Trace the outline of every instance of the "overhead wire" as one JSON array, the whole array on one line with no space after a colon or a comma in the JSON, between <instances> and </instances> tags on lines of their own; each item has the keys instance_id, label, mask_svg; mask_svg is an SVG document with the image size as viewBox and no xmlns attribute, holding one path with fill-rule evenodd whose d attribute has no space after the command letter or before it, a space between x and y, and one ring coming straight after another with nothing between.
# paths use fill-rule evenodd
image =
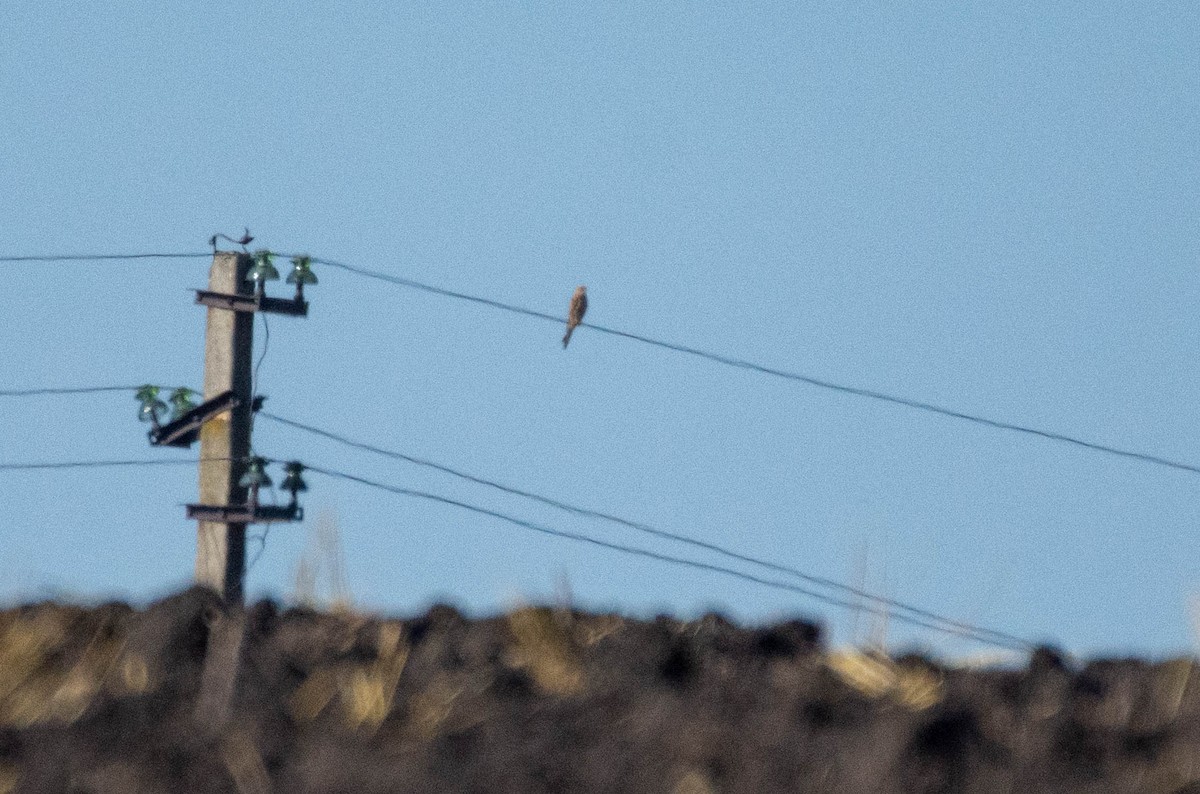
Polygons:
<instances>
[{"instance_id":1,"label":"overhead wire","mask_svg":"<svg viewBox=\"0 0 1200 794\"><path fill-rule=\"evenodd\" d=\"M1140 452L1091 441L1068 434L1044 430L1012 422L994 419L924 401L867 388L847 385L738 358L585 321L580 325L598 332L689 355L733 367L747 370L840 393L874 400L973 423L986 427L1025 434L1098 452L1179 470L1200 474L1200 465L1175 460L1158 455ZM565 318L524 307L443 288L319 257L312 257L312 262L340 269L368 278L561 324Z\"/></svg>"},{"instance_id":2,"label":"overhead wire","mask_svg":"<svg viewBox=\"0 0 1200 794\"><path fill-rule=\"evenodd\" d=\"M259 357L252 370L251 383L251 406L249 418L251 438L253 438L253 432L256 414L253 408L257 398L259 382L259 372L268 352L270 340L270 331L266 313L259 313L262 319L264 334L263 346Z\"/></svg>"},{"instance_id":3,"label":"overhead wire","mask_svg":"<svg viewBox=\"0 0 1200 794\"><path fill-rule=\"evenodd\" d=\"M136 391L141 388L141 384L133 386L92 386L55 388L49 387L0 390L0 396L7 397L18 397L96 393L130 391Z\"/></svg>"},{"instance_id":4,"label":"overhead wire","mask_svg":"<svg viewBox=\"0 0 1200 794\"><path fill-rule=\"evenodd\" d=\"M165 253L98 254L29 255L11 256L0 256L0 262L48 262L81 261L134 260L143 259L177 259L211 257L213 252Z\"/></svg>"},{"instance_id":5,"label":"overhead wire","mask_svg":"<svg viewBox=\"0 0 1200 794\"><path fill-rule=\"evenodd\" d=\"M968 628L979 631L980 627L947 617L898 600L878 595L833 579L804 572L797 568L740 552L721 545L678 533L660 529L608 513L578 506L472 474L426 459L356 441L329 431L282 417L266 411L259 411L262 418L340 443L344 445L442 472L466 481L544 504L576 515L607 521L653 536L712 552L733 560L754 565L793 577L804 582L849 594L877 605L906 612L925 620L942 623L951 630ZM988 629L987 632L1005 641L1021 641L1016 636Z\"/></svg>"},{"instance_id":6,"label":"overhead wire","mask_svg":"<svg viewBox=\"0 0 1200 794\"><path fill-rule=\"evenodd\" d=\"M929 402L868 388L853 386L761 364L747 360L585 321L582 326L598 332L697 357L725 365L808 385L813 387L901 406L976 424L986 427L1029 435L1094 451L1200 475L1200 466L1154 454L1141 452L1092 441L1068 434L1045 430L955 409ZM565 322L562 317L524 307L381 272L322 257L309 257L312 262L388 283L556 323ZM0 262L118 260L122 259L211 257L213 252L179 253L89 254L12 256L0 257Z\"/></svg>"},{"instance_id":7,"label":"overhead wire","mask_svg":"<svg viewBox=\"0 0 1200 794\"><path fill-rule=\"evenodd\" d=\"M1069 435L990 418L886 392L847 385L730 356L585 321L582 325L595 331L723 364L828 390L889 403L999 429L1026 434L1098 452L1183 471L1200 474L1200 465L1108 445ZM794 575L804 573L709 544L604 513L574 506L477 477L427 461L339 438L351 445L426 466L575 513L608 520L739 559ZM564 318L532 309L314 256L313 262L377 280L560 324ZM196 258L213 256L211 252L194 253L85 254L0 257L1 262L68 261L139 259ZM0 464L2 470L184 464L199 462L194 460L170 461L84 461L26 464ZM0 396L31 396L137 390L138 386L83 387L0 390ZM319 471L402 493L474 509L465 503L367 481L342 473ZM532 526L536 529L615 548L618 544ZM757 581L770 582L731 569L695 562L700 567L742 575ZM264 413L271 419L319 433L326 432ZM832 587L846 588L850 586L813 576L810 581ZM509 521L520 522L510 516L483 511ZM998 632L998 636L1024 643L1018 638ZM882 598L865 593L857 595L873 600ZM655 552L640 551L645 556L657 556ZM692 564L681 558L669 558L673 561ZM949 621L929 612L933 619ZM904 618L914 623L912 614ZM894 608L909 608L897 603ZM254 375L262 362L260 357Z\"/></svg>"},{"instance_id":8,"label":"overhead wire","mask_svg":"<svg viewBox=\"0 0 1200 794\"><path fill-rule=\"evenodd\" d=\"M394 486L337 470L316 466L305 466L307 471L331 477L343 479L397 494L453 506L510 523L517 526L551 536L578 541L620 552L668 563L719 573L766 586L799 594L830 605L852 610L861 609L861 603L841 598L790 583L758 576L724 566L684 558L605 540L584 534L551 528L497 511L428 492ZM1015 636L974 625L950 620L930 613L931 619L922 618L920 610L914 614L898 613L892 617L908 624L994 646L1025 650L1035 647L1034 643ZM18 470L175 465L231 460L229 458L150 460L103 460L24 463L0 463L0 470ZM260 548L250 565L261 555L265 540L263 536Z\"/></svg>"},{"instance_id":9,"label":"overhead wire","mask_svg":"<svg viewBox=\"0 0 1200 794\"><path fill-rule=\"evenodd\" d=\"M258 547L256 552L246 565L246 573L248 574L252 571L264 552L269 533L272 525L268 522L261 533L257 533L248 537L247 540L253 540L258 542Z\"/></svg>"},{"instance_id":10,"label":"overhead wire","mask_svg":"<svg viewBox=\"0 0 1200 794\"><path fill-rule=\"evenodd\" d=\"M227 459L212 459L122 460L59 461L54 462L12 463L0 463L0 470L39 470L85 468L151 466L188 464L193 465L204 462L210 462Z\"/></svg>"},{"instance_id":11,"label":"overhead wire","mask_svg":"<svg viewBox=\"0 0 1200 794\"><path fill-rule=\"evenodd\" d=\"M542 534L589 544L623 553L672 564L718 573L770 587L802 595L830 605L852 610L861 609L861 604L788 582L766 578L725 566L699 561L605 540L589 535L552 528L498 511L428 492L395 486L341 471L317 466L305 466L307 471L356 483L396 494L452 506L509 523ZM939 632L970 639L983 644L1025 651L1036 647L1035 643L1010 635L999 635L992 631L966 625L955 629L911 615L897 613L893 618L909 624Z\"/></svg>"}]
</instances>

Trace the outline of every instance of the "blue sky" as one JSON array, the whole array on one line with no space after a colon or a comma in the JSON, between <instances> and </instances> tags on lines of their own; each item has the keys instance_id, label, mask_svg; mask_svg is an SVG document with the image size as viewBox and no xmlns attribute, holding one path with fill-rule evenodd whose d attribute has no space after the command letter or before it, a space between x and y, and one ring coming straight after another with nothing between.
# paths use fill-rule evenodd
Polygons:
<instances>
[{"instance_id":1,"label":"blue sky","mask_svg":"<svg viewBox=\"0 0 1200 794\"><path fill-rule=\"evenodd\" d=\"M1180 460L1200 462L1196 421L1200 236L1200 9L1193 3L661 3L644 4L495 3L455 10L438 4L174 4L153 15L127 4L7 4L0 17L0 254L203 250L210 234L249 226L262 246L324 257L561 315L576 284L589 285L590 321L827 379ZM1200 594L1197 476L796 384L581 330L564 353L553 325L324 269L307 319L272 318L260 385L276 414L561 499L741 549L948 614L1079 651L1167 654L1192 647L1188 600ZM337 517L352 594L365 607L403 613L446 599L477 613L551 595L563 579L580 605L641 615L719 610L750 622L797 614L829 619L836 642L854 638L853 616L749 583L531 534L485 518L312 475L307 512ZM205 260L0 265L0 388L148 383L201 385L204 315L188 291L206 284ZM150 598L185 584L191 572L195 534L180 505L196 498L194 470L169 468L0 473L0 597ZM148 446L130 394L0 400L0 462L169 457ZM257 450L461 499L559 528L699 558L698 554L260 422ZM251 594L287 595L308 528L275 527L248 583ZM956 641L894 624L891 638L959 651Z\"/></svg>"}]
</instances>

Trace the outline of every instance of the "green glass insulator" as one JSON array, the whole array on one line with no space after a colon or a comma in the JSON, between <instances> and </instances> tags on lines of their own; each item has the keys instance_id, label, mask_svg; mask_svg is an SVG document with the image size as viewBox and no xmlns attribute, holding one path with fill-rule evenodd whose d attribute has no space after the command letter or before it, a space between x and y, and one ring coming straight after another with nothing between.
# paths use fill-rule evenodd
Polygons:
<instances>
[{"instance_id":1,"label":"green glass insulator","mask_svg":"<svg viewBox=\"0 0 1200 794\"><path fill-rule=\"evenodd\" d=\"M185 414L195 408L196 404L192 398L193 391L185 387L181 387L173 391L168 400L170 404L172 412L172 421L177 420Z\"/></svg>"},{"instance_id":2,"label":"green glass insulator","mask_svg":"<svg viewBox=\"0 0 1200 794\"><path fill-rule=\"evenodd\" d=\"M273 484L271 479L265 471L266 459L259 457L251 457L247 464L247 472L239 479L239 486L250 488L257 487L269 487Z\"/></svg>"},{"instance_id":3,"label":"green glass insulator","mask_svg":"<svg viewBox=\"0 0 1200 794\"><path fill-rule=\"evenodd\" d=\"M293 461L284 465L285 477L281 485L282 489L293 494L307 491L308 487L301 475L305 467L299 462Z\"/></svg>"},{"instance_id":4,"label":"green glass insulator","mask_svg":"<svg viewBox=\"0 0 1200 794\"><path fill-rule=\"evenodd\" d=\"M139 420L145 422L157 421L159 413L167 411L167 405L157 397L161 388L150 385L144 385L137 392L135 397L141 404L139 411Z\"/></svg>"},{"instance_id":5,"label":"green glass insulator","mask_svg":"<svg viewBox=\"0 0 1200 794\"><path fill-rule=\"evenodd\" d=\"M254 263L246 277L246 281L255 282L255 283L276 280L280 279L278 271L273 264L273 254L269 251L264 251L254 253Z\"/></svg>"},{"instance_id":6,"label":"green glass insulator","mask_svg":"<svg viewBox=\"0 0 1200 794\"><path fill-rule=\"evenodd\" d=\"M301 256L292 259L293 269L287 278L285 283L292 284L317 285L318 279L311 269L311 259L307 256Z\"/></svg>"}]
</instances>

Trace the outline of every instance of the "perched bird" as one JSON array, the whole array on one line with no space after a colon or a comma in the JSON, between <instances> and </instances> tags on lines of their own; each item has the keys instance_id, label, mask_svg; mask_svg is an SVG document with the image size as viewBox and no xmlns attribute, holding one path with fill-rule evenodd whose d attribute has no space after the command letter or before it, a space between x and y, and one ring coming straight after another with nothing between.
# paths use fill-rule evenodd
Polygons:
<instances>
[{"instance_id":1,"label":"perched bird","mask_svg":"<svg viewBox=\"0 0 1200 794\"><path fill-rule=\"evenodd\" d=\"M246 227L242 236L240 239L234 239L227 235L220 233L214 234L210 239L210 244L216 251L217 239L223 239L235 244L242 245L244 252L249 243L255 239Z\"/></svg>"},{"instance_id":2,"label":"perched bird","mask_svg":"<svg viewBox=\"0 0 1200 794\"><path fill-rule=\"evenodd\" d=\"M586 286L582 285L575 290L570 302L566 331L562 341L564 349L566 348L574 330L582 321L587 309L588 301L587 297Z\"/></svg>"}]
</instances>

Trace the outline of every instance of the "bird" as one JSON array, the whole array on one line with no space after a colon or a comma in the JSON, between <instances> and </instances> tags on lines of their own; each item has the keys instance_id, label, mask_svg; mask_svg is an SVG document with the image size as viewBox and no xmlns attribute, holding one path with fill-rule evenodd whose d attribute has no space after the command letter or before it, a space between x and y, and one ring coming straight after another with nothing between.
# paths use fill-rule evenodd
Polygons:
<instances>
[{"instance_id":1,"label":"bird","mask_svg":"<svg viewBox=\"0 0 1200 794\"><path fill-rule=\"evenodd\" d=\"M575 328L580 325L586 312L588 303L586 285L580 285L574 292L570 302L566 331L562 341L565 350Z\"/></svg>"},{"instance_id":2,"label":"bird","mask_svg":"<svg viewBox=\"0 0 1200 794\"><path fill-rule=\"evenodd\" d=\"M255 239L246 227L242 236L240 239L234 239L227 235L220 233L214 234L210 239L210 244L216 251L217 239L223 239L235 244L242 245L244 252L249 243Z\"/></svg>"}]
</instances>

